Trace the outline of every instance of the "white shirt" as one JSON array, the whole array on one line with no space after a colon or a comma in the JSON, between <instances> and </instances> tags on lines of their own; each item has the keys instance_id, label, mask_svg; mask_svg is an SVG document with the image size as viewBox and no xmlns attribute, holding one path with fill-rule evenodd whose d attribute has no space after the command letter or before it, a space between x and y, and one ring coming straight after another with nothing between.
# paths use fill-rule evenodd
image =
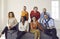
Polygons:
<instances>
[{"instance_id":1,"label":"white shirt","mask_svg":"<svg viewBox=\"0 0 60 39\"><path fill-rule=\"evenodd\" d=\"M29 25L28 21L25 21L24 26L21 21L19 24L19 31L25 31L25 30L29 31Z\"/></svg>"}]
</instances>

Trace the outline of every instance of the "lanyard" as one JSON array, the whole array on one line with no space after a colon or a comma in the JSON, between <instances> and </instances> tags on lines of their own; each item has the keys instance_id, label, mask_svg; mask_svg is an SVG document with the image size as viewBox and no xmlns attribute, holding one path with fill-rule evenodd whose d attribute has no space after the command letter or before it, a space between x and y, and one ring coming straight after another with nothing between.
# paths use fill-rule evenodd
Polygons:
<instances>
[{"instance_id":1,"label":"lanyard","mask_svg":"<svg viewBox=\"0 0 60 39\"><path fill-rule=\"evenodd\" d=\"M46 27L50 27L49 26L48 22L50 21L45 19L46 24L45 22Z\"/></svg>"}]
</instances>

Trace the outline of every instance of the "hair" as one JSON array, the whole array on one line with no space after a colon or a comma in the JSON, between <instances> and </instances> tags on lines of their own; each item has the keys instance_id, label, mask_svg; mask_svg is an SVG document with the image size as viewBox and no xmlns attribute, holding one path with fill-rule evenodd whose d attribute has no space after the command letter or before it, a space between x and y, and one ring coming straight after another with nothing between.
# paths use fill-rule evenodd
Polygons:
<instances>
[{"instance_id":1,"label":"hair","mask_svg":"<svg viewBox=\"0 0 60 39\"><path fill-rule=\"evenodd\" d=\"M33 9L37 8L38 10L38 7L36 5Z\"/></svg>"},{"instance_id":2,"label":"hair","mask_svg":"<svg viewBox=\"0 0 60 39\"><path fill-rule=\"evenodd\" d=\"M31 22L33 22L32 18L35 17L37 21L37 19L34 15L31 19Z\"/></svg>"},{"instance_id":3,"label":"hair","mask_svg":"<svg viewBox=\"0 0 60 39\"><path fill-rule=\"evenodd\" d=\"M23 20L26 21L26 17L25 16L21 16L25 19ZM20 23L22 20L21 18Z\"/></svg>"},{"instance_id":4,"label":"hair","mask_svg":"<svg viewBox=\"0 0 60 39\"><path fill-rule=\"evenodd\" d=\"M10 18L10 13L12 13L12 17L16 17L14 16L14 12L9 12L8 14L8 18Z\"/></svg>"},{"instance_id":5,"label":"hair","mask_svg":"<svg viewBox=\"0 0 60 39\"><path fill-rule=\"evenodd\" d=\"M46 8L42 8L45 9L46 11Z\"/></svg>"},{"instance_id":6,"label":"hair","mask_svg":"<svg viewBox=\"0 0 60 39\"><path fill-rule=\"evenodd\" d=\"M24 7L26 7L25 5Z\"/></svg>"}]
</instances>

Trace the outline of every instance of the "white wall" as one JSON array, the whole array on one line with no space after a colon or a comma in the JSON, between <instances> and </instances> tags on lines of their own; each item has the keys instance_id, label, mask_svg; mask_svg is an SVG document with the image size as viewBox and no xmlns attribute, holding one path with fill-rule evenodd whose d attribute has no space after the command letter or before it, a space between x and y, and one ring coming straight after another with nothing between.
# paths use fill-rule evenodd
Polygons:
<instances>
[{"instance_id":1,"label":"white wall","mask_svg":"<svg viewBox=\"0 0 60 39\"><path fill-rule=\"evenodd\" d=\"M8 6L7 10L9 11L7 12L12 11L14 12L16 17L18 21L20 20L19 16L20 17L19 13L20 15L21 11L22 10L24 5L28 6L27 7L27 11L28 11L30 15L30 12L34 6L37 6L38 7L40 12L42 12L43 7L44 8L48 8L47 9L51 15L51 1L53 0L8 0L8 1L7 5L8 3L7 7ZM59 26L60 22L60 20L55 20L56 26ZM59 28L60 28L60 27L56 27ZM54 1L55 1L56 0L54 0Z\"/></svg>"},{"instance_id":2,"label":"white wall","mask_svg":"<svg viewBox=\"0 0 60 39\"><path fill-rule=\"evenodd\" d=\"M8 1L7 5L8 3L7 7L8 6L7 10L9 11L7 12L12 11L15 13L17 19L19 20L20 15L19 14L21 13L21 9L22 10L24 5L25 5L27 6L27 10L30 14L30 12L34 6L37 6L38 7L40 12L41 12L44 7L47 8L49 12L51 12L50 5L51 1L50 3L50 0L48 0L48 2L45 1L47 0L37 0L39 1L35 0L8 0Z\"/></svg>"},{"instance_id":3,"label":"white wall","mask_svg":"<svg viewBox=\"0 0 60 39\"><path fill-rule=\"evenodd\" d=\"M30 15L30 12L34 6L37 6L38 7L40 12L42 12L43 7L44 8L48 8L47 9L51 15L50 11L51 13L51 1L53 0L3 0L4 4L3 2L4 8L4 12L3 13L0 14L1 17L1 15L2 14L3 14L2 27L5 25L6 25L7 21L6 17L7 19L7 14L9 11L13 11L14 12L17 19L19 22L20 18L21 10L22 10L24 5L28 6L27 7L27 11L28 11ZM55 20L56 26L59 26L60 24L60 20L56 21ZM1 4L1 0L0 0L0 4ZM60 28L60 27L56 27L59 28ZM1 18L0 20L1 21ZM1 22L0 23L1 25Z\"/></svg>"},{"instance_id":4,"label":"white wall","mask_svg":"<svg viewBox=\"0 0 60 39\"><path fill-rule=\"evenodd\" d=\"M1 19L1 0L0 1L0 26L2 26L1 23L2 22Z\"/></svg>"}]
</instances>

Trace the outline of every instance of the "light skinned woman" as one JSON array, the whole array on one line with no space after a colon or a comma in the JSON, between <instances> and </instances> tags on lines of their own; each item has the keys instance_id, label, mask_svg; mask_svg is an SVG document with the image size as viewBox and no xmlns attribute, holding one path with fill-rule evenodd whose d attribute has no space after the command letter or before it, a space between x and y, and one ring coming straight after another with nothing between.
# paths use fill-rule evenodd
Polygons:
<instances>
[{"instance_id":1,"label":"light skinned woman","mask_svg":"<svg viewBox=\"0 0 60 39\"><path fill-rule=\"evenodd\" d=\"M8 15L8 24L7 25L1 33L0 36L5 33L5 38L7 39L7 31L12 30L17 30L16 26L18 22L17 21L15 17L13 12L9 12Z\"/></svg>"},{"instance_id":2,"label":"light skinned woman","mask_svg":"<svg viewBox=\"0 0 60 39\"><path fill-rule=\"evenodd\" d=\"M30 32L34 34L34 39L40 39L40 33L39 28L40 30L44 31L42 27L36 19L36 17L32 17L32 19L30 25ZM38 27L39 29L37 29Z\"/></svg>"}]
</instances>

